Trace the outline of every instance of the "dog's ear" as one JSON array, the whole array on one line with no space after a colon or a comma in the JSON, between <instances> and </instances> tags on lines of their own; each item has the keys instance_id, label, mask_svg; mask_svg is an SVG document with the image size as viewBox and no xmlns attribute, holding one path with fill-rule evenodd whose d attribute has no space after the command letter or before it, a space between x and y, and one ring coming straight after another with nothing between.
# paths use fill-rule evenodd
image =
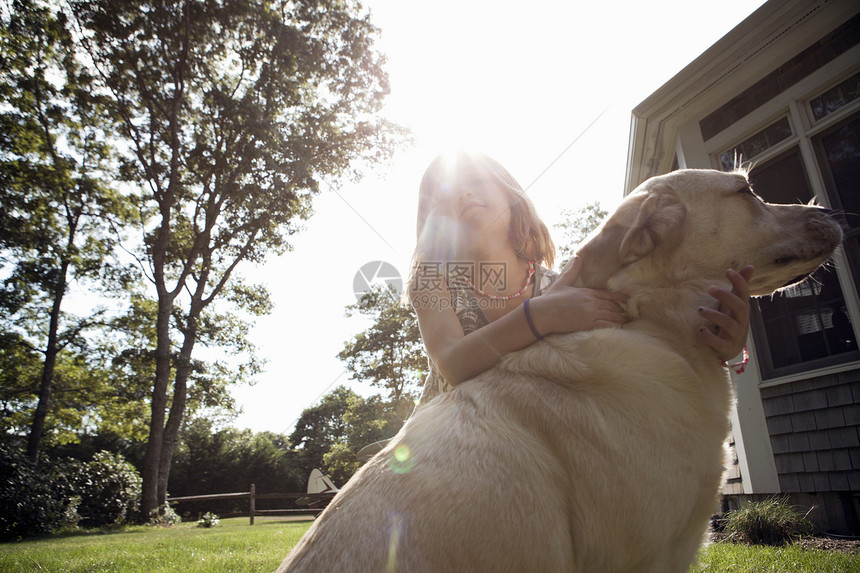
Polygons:
<instances>
[{"instance_id":1,"label":"dog's ear","mask_svg":"<svg viewBox=\"0 0 860 573\"><path fill-rule=\"evenodd\" d=\"M619 258L622 264L629 264L643 258L661 244L669 242L673 236L680 234L686 217L686 208L673 191L666 191L649 194L641 204L635 219L622 239L619 250Z\"/></svg>"}]
</instances>

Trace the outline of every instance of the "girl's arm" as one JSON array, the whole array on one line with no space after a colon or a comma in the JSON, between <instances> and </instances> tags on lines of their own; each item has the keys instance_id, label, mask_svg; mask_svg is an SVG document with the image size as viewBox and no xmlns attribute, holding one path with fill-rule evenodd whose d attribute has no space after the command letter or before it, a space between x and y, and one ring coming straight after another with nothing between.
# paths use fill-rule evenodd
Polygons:
<instances>
[{"instance_id":1,"label":"girl's arm","mask_svg":"<svg viewBox=\"0 0 860 573\"><path fill-rule=\"evenodd\" d=\"M455 313L448 303L451 296L445 287L411 294L423 340L428 353L439 369L442 376L453 386L477 375L497 364L505 354L524 348L537 340L528 324L522 304L498 319L475 331L465 335ZM536 329L543 335L619 325L627 321L622 305L623 298L607 291L577 288L570 286L576 279L582 267L581 261L576 261L556 282L551 290L530 301L530 314Z\"/></svg>"}]
</instances>

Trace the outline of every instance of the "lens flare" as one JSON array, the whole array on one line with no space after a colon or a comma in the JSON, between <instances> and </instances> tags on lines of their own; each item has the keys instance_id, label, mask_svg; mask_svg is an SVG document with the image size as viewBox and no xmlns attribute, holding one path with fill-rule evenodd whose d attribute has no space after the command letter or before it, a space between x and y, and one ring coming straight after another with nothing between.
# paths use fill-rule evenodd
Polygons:
<instances>
[{"instance_id":1,"label":"lens flare","mask_svg":"<svg viewBox=\"0 0 860 573\"><path fill-rule=\"evenodd\" d=\"M421 224L422 225L418 242L421 253L421 260L424 264L450 260L454 257L461 236L460 227L450 214L446 213L441 209L434 209Z\"/></svg>"},{"instance_id":2,"label":"lens flare","mask_svg":"<svg viewBox=\"0 0 860 573\"><path fill-rule=\"evenodd\" d=\"M401 445L394 449L394 456L397 461L403 463L407 461L409 457L410 453L408 446L404 445Z\"/></svg>"},{"instance_id":3,"label":"lens flare","mask_svg":"<svg viewBox=\"0 0 860 573\"><path fill-rule=\"evenodd\" d=\"M393 515L391 520L388 557L386 568L386 573L394 573L396 570L396 563L398 550L403 528L403 518L399 515Z\"/></svg>"},{"instance_id":4,"label":"lens flare","mask_svg":"<svg viewBox=\"0 0 860 573\"><path fill-rule=\"evenodd\" d=\"M394 473L401 474L407 473L413 469L414 465L414 459L411 454L410 448L405 444L400 444L393 449L388 455L388 463L389 467Z\"/></svg>"}]
</instances>

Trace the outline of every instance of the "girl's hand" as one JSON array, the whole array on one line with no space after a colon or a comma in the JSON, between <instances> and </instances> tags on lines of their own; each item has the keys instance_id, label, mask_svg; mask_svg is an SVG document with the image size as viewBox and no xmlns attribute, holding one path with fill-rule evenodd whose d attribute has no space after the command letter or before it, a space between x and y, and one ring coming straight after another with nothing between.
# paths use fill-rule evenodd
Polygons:
<instances>
[{"instance_id":1,"label":"girl's hand","mask_svg":"<svg viewBox=\"0 0 860 573\"><path fill-rule=\"evenodd\" d=\"M749 326L750 305L749 282L754 272L754 266L745 266L740 272L730 269L726 271L726 276L732 285L730 292L720 287L713 286L708 289L709 294L720 302L719 310L702 307L698 309L700 315L714 324L716 328L712 329L705 327L700 327L700 334L716 353L720 360L726 361L738 355L743 349L746 343Z\"/></svg>"},{"instance_id":2,"label":"girl's hand","mask_svg":"<svg viewBox=\"0 0 860 573\"><path fill-rule=\"evenodd\" d=\"M609 327L617 327L629 321L624 306L627 297L610 291L576 287L572 286L578 277L583 267L583 260L577 256L572 263L543 295L532 300L530 304L536 310L538 329L542 334L573 332Z\"/></svg>"}]
</instances>

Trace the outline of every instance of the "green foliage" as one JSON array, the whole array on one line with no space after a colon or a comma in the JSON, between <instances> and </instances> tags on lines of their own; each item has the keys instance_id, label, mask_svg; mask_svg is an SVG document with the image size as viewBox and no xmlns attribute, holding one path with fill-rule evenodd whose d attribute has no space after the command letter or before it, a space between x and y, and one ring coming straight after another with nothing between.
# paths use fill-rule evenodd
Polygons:
<instances>
[{"instance_id":1,"label":"green foliage","mask_svg":"<svg viewBox=\"0 0 860 573\"><path fill-rule=\"evenodd\" d=\"M149 516L147 523L148 526L157 527L171 527L179 523L181 519L177 513L169 504L165 503L158 507L151 510Z\"/></svg>"},{"instance_id":2,"label":"green foliage","mask_svg":"<svg viewBox=\"0 0 860 573\"><path fill-rule=\"evenodd\" d=\"M55 488L53 472L38 471L33 462L21 453L5 446L0 446L0 540L11 540L48 534L63 524L67 502L66 491L62 488Z\"/></svg>"},{"instance_id":3,"label":"green foliage","mask_svg":"<svg viewBox=\"0 0 860 573\"><path fill-rule=\"evenodd\" d=\"M139 506L141 489L141 479L137 470L120 455L103 451L95 454L92 460L83 464L80 471L71 479L75 495L81 498L77 508L81 526L88 527L117 526L135 518Z\"/></svg>"},{"instance_id":4,"label":"green foliage","mask_svg":"<svg viewBox=\"0 0 860 573\"><path fill-rule=\"evenodd\" d=\"M336 484L344 485L359 468L361 464L357 457L358 452L364 447L375 442L392 438L402 426L403 422L392 410L388 402L377 396L366 398L357 396L348 402L347 408L343 415L343 419L346 429L346 438L338 439L324 455L322 468Z\"/></svg>"},{"instance_id":5,"label":"green foliage","mask_svg":"<svg viewBox=\"0 0 860 573\"><path fill-rule=\"evenodd\" d=\"M210 512L206 512L196 523L196 527L206 528L210 528L218 526L220 522L218 515Z\"/></svg>"},{"instance_id":6,"label":"green foliage","mask_svg":"<svg viewBox=\"0 0 860 573\"><path fill-rule=\"evenodd\" d=\"M36 398L36 389L38 385L38 376L41 366L41 357L20 334L8 332L0 332L0 401L4 406L0 411L0 434L24 436L31 422Z\"/></svg>"},{"instance_id":7,"label":"green foliage","mask_svg":"<svg viewBox=\"0 0 860 573\"><path fill-rule=\"evenodd\" d=\"M205 419L196 419L187 424L181 435L183 441L177 448L170 476L169 489L171 496L182 496L215 493L247 492L252 482L259 493L286 492L300 492L305 490L308 475L297 465L296 456L285 436L267 432L255 433L246 429L226 428L216 429L210 421ZM215 511L222 514L237 510L248 511L247 500L228 500L219 502L182 502L177 509L184 515L188 514L195 516L207 511ZM262 510L266 504L265 499L257 503Z\"/></svg>"},{"instance_id":8,"label":"green foliage","mask_svg":"<svg viewBox=\"0 0 860 573\"><path fill-rule=\"evenodd\" d=\"M158 295L156 369L152 395L150 433L143 467L145 511L157 505L168 476L174 447L185 413L187 388L195 343L209 329L203 311L215 301L227 299L231 288L237 291L234 302L254 294L241 310L252 313L268 311L267 297L262 287L244 287L235 272L240 263L261 263L266 256L290 249L288 239L311 213L311 198L318 192L321 180L335 184L360 172L360 167L386 160L404 139L402 131L377 115L389 90L382 57L373 47L377 32L358 3L320 0L242 0L169 2L96 0L72 0L69 5L83 32L83 46L100 72L99 83L109 100L104 107L119 124L118 133L128 142L130 157L121 164L122 174L140 185L140 228L144 243L138 256ZM173 355L173 338L181 338L179 353Z\"/></svg>"},{"instance_id":9,"label":"green foliage","mask_svg":"<svg viewBox=\"0 0 860 573\"><path fill-rule=\"evenodd\" d=\"M81 425L80 404L84 401L70 396L90 396L93 379L69 374L68 365L86 363L86 333L101 324L98 310L87 316L76 316L64 311L64 298L71 285L113 294L121 287L119 265L111 256L119 238L115 230L123 227L131 218L130 202L116 190L116 153L112 145L113 124L101 109L102 97L93 86L93 78L77 58L77 49L64 14L38 1L16 0L0 14L0 174L0 258L4 263L4 279L0 288L0 329L6 338L15 337L17 346L41 352L38 368L29 358L14 368L24 370L16 383L2 386L4 394L12 394L8 429L20 433L25 417L30 421L28 455L36 460L43 435L50 441L66 441Z\"/></svg>"},{"instance_id":10,"label":"green foliage","mask_svg":"<svg viewBox=\"0 0 860 573\"><path fill-rule=\"evenodd\" d=\"M141 479L136 469L121 456L104 451L97 452L89 461L83 462L74 458L60 458L44 459L39 468L19 450L6 446L0 446L0 539L17 539L50 533L65 525L88 527L117 526L133 519L139 503Z\"/></svg>"},{"instance_id":11,"label":"green foliage","mask_svg":"<svg viewBox=\"0 0 860 573\"><path fill-rule=\"evenodd\" d=\"M775 497L764 501L745 504L742 508L729 512L725 519L725 529L731 540L752 544L773 545L782 545L801 537L813 534L814 528L810 521L796 508L788 505L784 498Z\"/></svg>"},{"instance_id":12,"label":"green foliage","mask_svg":"<svg viewBox=\"0 0 860 573\"><path fill-rule=\"evenodd\" d=\"M314 468L322 469L336 484L343 485L361 465L356 456L360 449L374 442L393 437L403 424L392 410L389 403L378 396L364 398L344 386L339 386L323 397L319 404L303 411L290 437L290 442L294 444L299 464L305 476Z\"/></svg>"},{"instance_id":13,"label":"green foliage","mask_svg":"<svg viewBox=\"0 0 860 573\"><path fill-rule=\"evenodd\" d=\"M588 236L591 232L598 228L609 213L601 208L598 202L588 204L576 211L566 210L561 211L566 220L554 226L562 231L563 235L559 248L559 268L563 268L575 254L578 247Z\"/></svg>"},{"instance_id":14,"label":"green foliage","mask_svg":"<svg viewBox=\"0 0 860 573\"><path fill-rule=\"evenodd\" d=\"M349 407L350 401L358 398L357 394L343 386L339 386L324 396L318 405L305 409L299 418L289 439L296 449L300 451L301 463L305 471L309 473L313 468L323 468L323 457L335 443L347 440L347 427L343 418Z\"/></svg>"},{"instance_id":15,"label":"green foliage","mask_svg":"<svg viewBox=\"0 0 860 573\"><path fill-rule=\"evenodd\" d=\"M375 285L365 293L357 303L347 307L347 317L357 313L369 318L373 321L371 326L346 343L338 358L345 363L347 369L355 379L368 382L372 385L387 391L390 406L400 419L404 420L410 415L427 367L427 362L420 336L417 318L411 306L402 303L393 288Z\"/></svg>"},{"instance_id":16,"label":"green foliage","mask_svg":"<svg viewBox=\"0 0 860 573\"><path fill-rule=\"evenodd\" d=\"M56 450L88 438L84 431L85 425L105 435L111 433L127 441L145 439L146 401L146 389L148 381L136 389L131 386L132 380L122 379L122 368L110 368L110 359L100 354L100 351L91 346L84 352L70 347L56 357L51 388L51 398L47 409L41 450L54 453L54 457L66 455ZM39 397L40 377L43 367L43 357L16 333L0 333L0 401L5 406L0 413L0 433L9 438L27 436L30 431ZM92 450L78 457L87 458L98 450ZM119 451L123 451L121 444L115 444Z\"/></svg>"},{"instance_id":17,"label":"green foliage","mask_svg":"<svg viewBox=\"0 0 860 573\"><path fill-rule=\"evenodd\" d=\"M356 455L361 448L379 440L391 438L401 427L402 422L391 410L387 403L377 396L366 399L341 385L324 396L318 405L305 409L297 422L290 439L296 449L300 465L305 476L314 468L320 468L331 477L336 484L344 484L359 467Z\"/></svg>"},{"instance_id":18,"label":"green foliage","mask_svg":"<svg viewBox=\"0 0 860 573\"><path fill-rule=\"evenodd\" d=\"M145 513L163 497L175 444L186 413L220 415L233 409L228 386L249 380L262 368L247 337L251 318L271 311L267 289L244 283L238 273L241 263L261 263L267 255L289 250L289 237L299 230L323 181L334 187L385 160L408 139L406 132L378 115L389 88L382 55L374 45L378 32L358 2L317 0L193 0L185 2L73 0L58 6L36 0L13 0L0 9L0 253L5 273L0 295L0 396L4 406L0 427L9 436L31 435L32 458L45 446L56 448L77 440L84 429L135 441L149 437L142 463ZM64 297L73 283L78 291L130 297L130 314L107 320L103 314L77 317L63 310ZM127 245L139 274L116 262L117 241L128 237L133 226L140 243ZM198 342L223 353L230 360L208 362L193 357ZM141 275L153 284L142 289Z\"/></svg>"}]
</instances>

